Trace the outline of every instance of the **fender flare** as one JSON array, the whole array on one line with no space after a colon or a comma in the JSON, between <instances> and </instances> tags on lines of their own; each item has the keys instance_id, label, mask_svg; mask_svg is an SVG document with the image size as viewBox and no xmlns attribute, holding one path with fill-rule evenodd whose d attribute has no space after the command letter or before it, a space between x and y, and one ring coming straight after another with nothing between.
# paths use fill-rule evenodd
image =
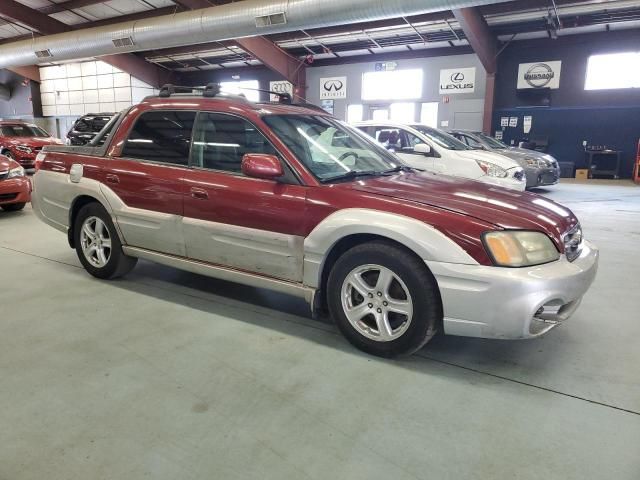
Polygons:
<instances>
[{"instance_id":1,"label":"fender flare","mask_svg":"<svg viewBox=\"0 0 640 480\"><path fill-rule=\"evenodd\" d=\"M407 247L425 261L435 261L453 263L478 265L477 261L473 258L460 246L444 234L432 226L410 217L376 210L357 208L350 208L334 212L317 225L304 241L304 284L314 288L320 288L325 262L331 249L343 238L357 234L372 234L393 240Z\"/></svg>"}]
</instances>

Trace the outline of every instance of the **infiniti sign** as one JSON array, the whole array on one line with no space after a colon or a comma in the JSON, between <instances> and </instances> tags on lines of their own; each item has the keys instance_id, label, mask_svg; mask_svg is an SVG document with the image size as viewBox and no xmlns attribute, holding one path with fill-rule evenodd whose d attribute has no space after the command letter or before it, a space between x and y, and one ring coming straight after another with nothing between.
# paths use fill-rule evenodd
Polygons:
<instances>
[{"instance_id":1,"label":"infiniti sign","mask_svg":"<svg viewBox=\"0 0 640 480\"><path fill-rule=\"evenodd\" d=\"M346 98L347 81L346 77L332 77L328 78L320 78L320 99L342 99Z\"/></svg>"}]
</instances>

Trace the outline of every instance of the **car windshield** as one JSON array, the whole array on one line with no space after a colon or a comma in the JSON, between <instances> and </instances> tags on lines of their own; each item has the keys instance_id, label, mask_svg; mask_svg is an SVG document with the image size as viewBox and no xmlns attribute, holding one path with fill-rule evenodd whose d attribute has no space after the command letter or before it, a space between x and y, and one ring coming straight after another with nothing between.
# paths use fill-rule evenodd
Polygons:
<instances>
[{"instance_id":1,"label":"car windshield","mask_svg":"<svg viewBox=\"0 0 640 480\"><path fill-rule=\"evenodd\" d=\"M275 133L307 168L321 181L329 181L340 178L355 178L359 176L383 174L403 166L401 161L357 130L333 118L317 115L267 115L262 118Z\"/></svg>"},{"instance_id":2,"label":"car windshield","mask_svg":"<svg viewBox=\"0 0 640 480\"><path fill-rule=\"evenodd\" d=\"M2 136L11 137L49 137L49 134L40 128L34 125L17 125L4 125L0 127L0 129Z\"/></svg>"},{"instance_id":3,"label":"car windshield","mask_svg":"<svg viewBox=\"0 0 640 480\"><path fill-rule=\"evenodd\" d=\"M509 147L502 142L490 136L483 133L478 132L474 134L480 138L480 140L492 149L505 149Z\"/></svg>"},{"instance_id":4,"label":"car windshield","mask_svg":"<svg viewBox=\"0 0 640 480\"><path fill-rule=\"evenodd\" d=\"M450 150L469 150L470 148L462 142L450 135L446 133L433 128L418 124L410 126L421 133L438 146Z\"/></svg>"}]
</instances>

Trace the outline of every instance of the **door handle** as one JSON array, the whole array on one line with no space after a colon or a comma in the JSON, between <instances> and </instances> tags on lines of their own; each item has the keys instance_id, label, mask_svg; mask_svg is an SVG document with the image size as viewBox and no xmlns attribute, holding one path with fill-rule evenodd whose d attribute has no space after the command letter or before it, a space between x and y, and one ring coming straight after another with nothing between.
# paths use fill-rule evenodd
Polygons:
<instances>
[{"instance_id":1,"label":"door handle","mask_svg":"<svg viewBox=\"0 0 640 480\"><path fill-rule=\"evenodd\" d=\"M191 191L191 196L196 199L208 199L208 194L206 190L198 188L192 187L190 191Z\"/></svg>"},{"instance_id":2,"label":"door handle","mask_svg":"<svg viewBox=\"0 0 640 480\"><path fill-rule=\"evenodd\" d=\"M119 184L120 182L119 178L117 175L111 174L107 174L106 176L106 180L108 183L115 184Z\"/></svg>"}]
</instances>

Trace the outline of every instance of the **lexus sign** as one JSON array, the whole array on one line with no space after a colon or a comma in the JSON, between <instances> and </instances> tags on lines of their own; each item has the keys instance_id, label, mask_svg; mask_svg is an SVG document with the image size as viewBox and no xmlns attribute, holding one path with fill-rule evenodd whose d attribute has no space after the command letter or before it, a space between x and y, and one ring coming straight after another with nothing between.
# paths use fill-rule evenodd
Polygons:
<instances>
[{"instance_id":1,"label":"lexus sign","mask_svg":"<svg viewBox=\"0 0 640 480\"><path fill-rule=\"evenodd\" d=\"M521 64L519 65L517 85L517 89L540 89L545 88L554 89L558 89L560 83L561 61L549 61L545 62L540 62Z\"/></svg>"},{"instance_id":2,"label":"lexus sign","mask_svg":"<svg viewBox=\"0 0 640 480\"><path fill-rule=\"evenodd\" d=\"M347 81L347 77L331 77L329 78L320 78L320 100L329 99L346 99Z\"/></svg>"},{"instance_id":3,"label":"lexus sign","mask_svg":"<svg viewBox=\"0 0 640 480\"><path fill-rule=\"evenodd\" d=\"M440 70L440 78L439 93L445 95L461 93L473 93L475 90L475 67L470 68L464 68Z\"/></svg>"}]
</instances>

